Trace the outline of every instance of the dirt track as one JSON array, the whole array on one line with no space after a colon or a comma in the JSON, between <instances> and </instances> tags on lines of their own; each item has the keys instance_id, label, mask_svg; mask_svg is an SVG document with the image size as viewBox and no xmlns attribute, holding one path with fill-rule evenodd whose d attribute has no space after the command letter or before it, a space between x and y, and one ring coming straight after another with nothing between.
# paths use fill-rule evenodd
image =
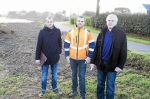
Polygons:
<instances>
[{"instance_id":1,"label":"dirt track","mask_svg":"<svg viewBox=\"0 0 150 99\"><path fill-rule=\"evenodd\" d=\"M8 74L15 75L13 76L25 75L28 77L28 81L20 88L25 94L24 95L19 97L16 93L14 94L9 95L5 95L4 94L3 99L39 99L38 95L40 91L40 77L41 73L40 68L35 62L35 50L37 38L38 33L40 29L40 27L38 23L13 23L9 24L6 24L8 25L4 28L2 28L8 32L6 33L4 33L0 32L0 65L4 65L6 66L6 70L0 71L1 78ZM59 63L58 77L62 75L64 79L62 80L71 80L71 70L68 65L65 59L64 52L64 50L61 55L61 57ZM89 66L87 66L87 76L96 75L96 72L94 71L91 72ZM11 31L12 29L14 32L13 34ZM64 38L64 35L61 37ZM50 86L47 87L50 88Z\"/></svg>"}]
</instances>

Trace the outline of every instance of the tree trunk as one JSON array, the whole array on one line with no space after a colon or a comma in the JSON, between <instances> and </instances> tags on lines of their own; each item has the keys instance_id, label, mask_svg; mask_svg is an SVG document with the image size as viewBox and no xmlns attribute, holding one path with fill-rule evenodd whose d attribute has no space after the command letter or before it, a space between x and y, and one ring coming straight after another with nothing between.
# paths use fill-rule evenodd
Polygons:
<instances>
[{"instance_id":1,"label":"tree trunk","mask_svg":"<svg viewBox=\"0 0 150 99\"><path fill-rule=\"evenodd\" d=\"M97 0L97 5L96 12L96 16L100 15L99 14L99 11L100 7L99 6L100 0Z\"/></svg>"}]
</instances>

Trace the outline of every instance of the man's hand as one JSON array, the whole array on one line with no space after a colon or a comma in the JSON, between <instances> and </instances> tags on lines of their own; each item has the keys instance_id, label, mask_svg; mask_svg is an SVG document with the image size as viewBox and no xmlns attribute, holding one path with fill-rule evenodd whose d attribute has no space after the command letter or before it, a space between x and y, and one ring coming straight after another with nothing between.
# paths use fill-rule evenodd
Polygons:
<instances>
[{"instance_id":1,"label":"man's hand","mask_svg":"<svg viewBox=\"0 0 150 99\"><path fill-rule=\"evenodd\" d=\"M92 58L87 57L85 60L85 64L89 64L91 59Z\"/></svg>"},{"instance_id":2,"label":"man's hand","mask_svg":"<svg viewBox=\"0 0 150 99\"><path fill-rule=\"evenodd\" d=\"M115 71L119 73L120 72L123 70L118 67L117 68L116 66Z\"/></svg>"},{"instance_id":3,"label":"man's hand","mask_svg":"<svg viewBox=\"0 0 150 99\"><path fill-rule=\"evenodd\" d=\"M39 64L40 64L40 60L36 60L36 63Z\"/></svg>"},{"instance_id":4,"label":"man's hand","mask_svg":"<svg viewBox=\"0 0 150 99\"><path fill-rule=\"evenodd\" d=\"M66 59L69 64L70 62L70 57L68 56L67 55Z\"/></svg>"},{"instance_id":5,"label":"man's hand","mask_svg":"<svg viewBox=\"0 0 150 99\"><path fill-rule=\"evenodd\" d=\"M93 70L93 69L95 65L94 64L90 64L91 69L89 70Z\"/></svg>"}]
</instances>

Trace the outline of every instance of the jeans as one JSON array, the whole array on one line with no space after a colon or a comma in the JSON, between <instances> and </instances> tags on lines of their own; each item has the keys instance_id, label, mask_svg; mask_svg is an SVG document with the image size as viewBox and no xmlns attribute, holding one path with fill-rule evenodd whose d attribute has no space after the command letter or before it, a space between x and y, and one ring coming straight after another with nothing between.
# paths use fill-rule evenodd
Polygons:
<instances>
[{"instance_id":1,"label":"jeans","mask_svg":"<svg viewBox=\"0 0 150 99\"><path fill-rule=\"evenodd\" d=\"M42 71L41 82L41 86L42 92L45 92L46 91L47 83L47 79L48 73L49 65L44 65L41 67ZM55 90L57 89L57 73L58 67L58 63L54 63L56 64L51 65L51 74L52 80L51 81L52 89Z\"/></svg>"},{"instance_id":2,"label":"jeans","mask_svg":"<svg viewBox=\"0 0 150 99\"><path fill-rule=\"evenodd\" d=\"M85 60L79 60L71 59L70 57L70 63L72 71L72 92L77 92L78 83L77 78L77 73L80 73L78 74L79 76L79 82L80 96L81 98L85 98L86 94L86 84L85 79L86 67Z\"/></svg>"},{"instance_id":3,"label":"jeans","mask_svg":"<svg viewBox=\"0 0 150 99\"><path fill-rule=\"evenodd\" d=\"M106 99L114 99L115 85L115 81L117 73L118 72L104 72L100 70L98 70L97 79L98 79L97 90L97 99L105 99L104 88L105 90L105 80L106 82Z\"/></svg>"}]
</instances>

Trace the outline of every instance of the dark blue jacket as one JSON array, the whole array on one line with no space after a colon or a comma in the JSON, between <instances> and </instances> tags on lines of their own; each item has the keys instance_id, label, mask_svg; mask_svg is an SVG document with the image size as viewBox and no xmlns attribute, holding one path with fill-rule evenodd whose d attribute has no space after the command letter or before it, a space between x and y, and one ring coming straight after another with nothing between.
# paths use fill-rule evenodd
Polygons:
<instances>
[{"instance_id":1,"label":"dark blue jacket","mask_svg":"<svg viewBox=\"0 0 150 99\"><path fill-rule=\"evenodd\" d=\"M39 33L37 42L36 53L35 60L40 60L40 52L42 51L45 55L47 57L47 61L43 64L46 65L51 65L57 63L60 57L59 54L61 54L62 47L61 34L60 30L54 26L54 28L52 30L47 27L44 27Z\"/></svg>"},{"instance_id":2,"label":"dark blue jacket","mask_svg":"<svg viewBox=\"0 0 150 99\"><path fill-rule=\"evenodd\" d=\"M122 30L115 26L112 30L111 32L113 33L113 38L112 45L110 51L110 59L108 63L108 65L109 66L105 67L101 65L102 61L101 57L102 53L104 38L105 35L107 30L107 27L104 27L99 35L98 35L96 43L96 46L93 53L91 60L91 64L95 64L96 65L98 70L102 70L107 72L112 71L114 71L116 67L120 67L118 68L123 69L124 66L126 61L127 55L127 41L125 31Z\"/></svg>"}]
</instances>

